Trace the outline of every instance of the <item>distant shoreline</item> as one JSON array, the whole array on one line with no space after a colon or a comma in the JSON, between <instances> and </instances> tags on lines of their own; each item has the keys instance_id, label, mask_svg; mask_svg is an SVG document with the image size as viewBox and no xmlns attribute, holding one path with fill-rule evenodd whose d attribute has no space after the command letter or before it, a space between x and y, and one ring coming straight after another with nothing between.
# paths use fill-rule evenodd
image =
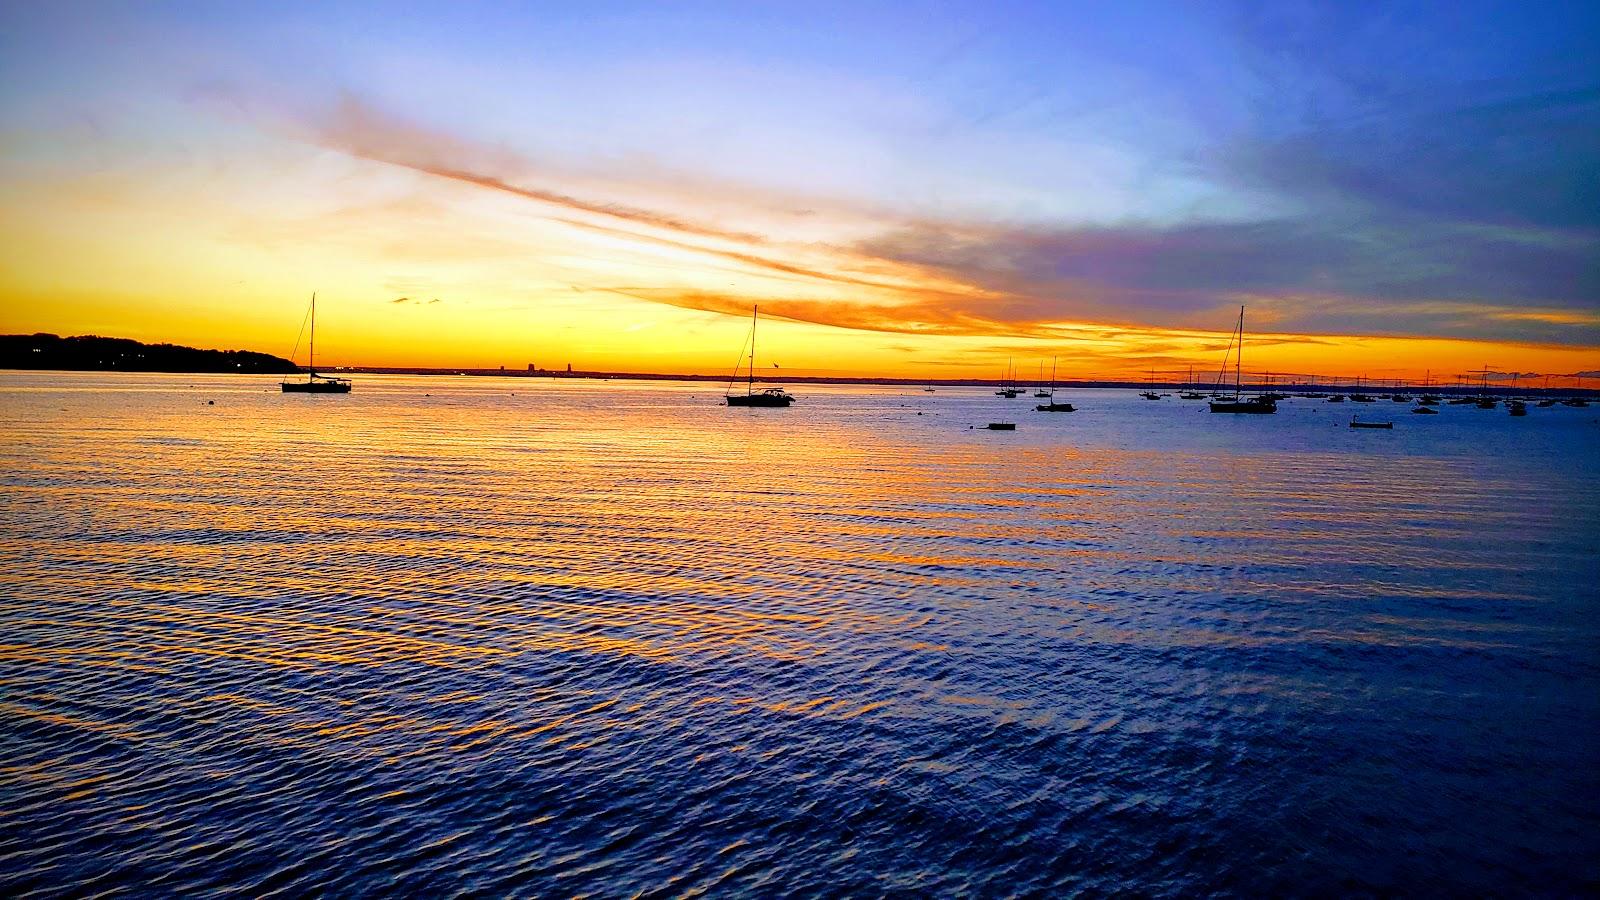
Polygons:
<instances>
[{"instance_id":1,"label":"distant shoreline","mask_svg":"<svg viewBox=\"0 0 1600 900\"><path fill-rule=\"evenodd\" d=\"M62 337L44 333L29 335L0 335L0 370L32 371L279 375L303 374L305 370L286 359L254 351L201 349L169 344L148 344L130 339L89 336ZM728 383L728 375L620 372L593 370L564 370L451 367L336 366L321 371L343 374L380 374L594 380L669 381L700 383ZM754 379L763 384L873 385L907 387L997 387L995 379L918 379L881 376L795 376ZM1362 392L1381 396L1395 393L1418 394L1425 390L1419 385L1382 386L1364 384L1282 382L1245 385L1245 392ZM1475 385L1430 385L1424 392L1441 395L1514 394L1546 396L1600 396L1600 389L1565 387L1512 386L1502 383L1483 388ZM1212 392L1214 383L1198 383L1079 379L1055 381L1056 389L1116 389ZM1037 382L1017 381L1017 390L1030 394L1042 387Z\"/></svg>"},{"instance_id":2,"label":"distant shoreline","mask_svg":"<svg viewBox=\"0 0 1600 900\"><path fill-rule=\"evenodd\" d=\"M676 374L588 371L519 370L494 368L381 367L351 366L337 369L340 374L387 374L592 380L623 380L728 383L728 376L711 374ZM1241 390L1246 393L1257 393L1269 390L1297 393L1308 391L1349 393L1356 392L1382 396L1398 392L1408 394L1477 395L1485 391L1477 385L1431 385L1424 390L1418 385L1385 386L1284 382L1269 385L1247 384ZM869 385L911 387L998 387L995 379L923 379L859 376L787 376L774 378L755 378L757 384L812 384ZM1193 390L1210 394L1216 386L1212 383L1088 380L1056 380L1055 389L1126 389L1168 392ZM1578 394L1600 396L1600 389L1523 387L1495 384L1487 387L1487 393L1569 396ZM1030 395L1041 387L1037 382L1023 380L1016 383L1019 391Z\"/></svg>"},{"instance_id":3,"label":"distant shoreline","mask_svg":"<svg viewBox=\"0 0 1600 900\"><path fill-rule=\"evenodd\" d=\"M47 333L0 335L0 369L76 371L111 371L186 374L215 374L290 375L302 370L289 360L256 351L203 349L171 344L148 344L136 340L89 335L65 337Z\"/></svg>"}]
</instances>

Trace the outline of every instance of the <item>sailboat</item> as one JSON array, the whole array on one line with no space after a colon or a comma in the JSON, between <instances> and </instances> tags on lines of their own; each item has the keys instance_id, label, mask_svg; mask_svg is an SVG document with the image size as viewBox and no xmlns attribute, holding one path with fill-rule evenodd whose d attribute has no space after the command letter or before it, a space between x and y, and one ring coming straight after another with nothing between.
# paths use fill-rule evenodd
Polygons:
<instances>
[{"instance_id":1,"label":"sailboat","mask_svg":"<svg viewBox=\"0 0 1600 900\"><path fill-rule=\"evenodd\" d=\"M1021 392L1016 385L1013 367L1008 359L1008 365L1002 374L999 388L994 395L1013 399L1019 396Z\"/></svg>"},{"instance_id":2,"label":"sailboat","mask_svg":"<svg viewBox=\"0 0 1600 900\"><path fill-rule=\"evenodd\" d=\"M1236 372L1233 396L1231 400L1213 400L1208 403L1211 413L1236 413L1267 414L1276 413L1276 401L1267 397L1260 397L1249 399L1241 399L1240 394L1242 371L1242 355L1243 333L1245 307L1241 306L1240 316L1235 330L1237 339L1236 348L1234 355Z\"/></svg>"},{"instance_id":3,"label":"sailboat","mask_svg":"<svg viewBox=\"0 0 1600 900\"><path fill-rule=\"evenodd\" d=\"M315 369L314 355L315 321L315 304L316 294L313 293L310 306L310 336L308 356L308 376L306 381L285 381L280 383L282 393L349 393L351 389L350 379L320 375Z\"/></svg>"},{"instance_id":4,"label":"sailboat","mask_svg":"<svg viewBox=\"0 0 1600 900\"><path fill-rule=\"evenodd\" d=\"M1058 403L1053 400L1056 380L1056 361L1053 357L1052 364L1052 373L1049 391L1036 394L1036 396L1049 398L1047 403L1036 405L1036 411L1051 412L1073 412L1076 408L1070 403Z\"/></svg>"},{"instance_id":5,"label":"sailboat","mask_svg":"<svg viewBox=\"0 0 1600 900\"><path fill-rule=\"evenodd\" d=\"M1141 398L1146 400L1157 401L1161 399L1161 395L1155 391L1155 368L1150 371L1150 389L1139 394Z\"/></svg>"},{"instance_id":6,"label":"sailboat","mask_svg":"<svg viewBox=\"0 0 1600 900\"><path fill-rule=\"evenodd\" d=\"M1422 406L1436 406L1440 404L1442 399L1439 395L1432 392L1431 375L1431 369L1425 372L1425 377L1423 389L1423 393L1418 402Z\"/></svg>"},{"instance_id":7,"label":"sailboat","mask_svg":"<svg viewBox=\"0 0 1600 900\"><path fill-rule=\"evenodd\" d=\"M1489 395L1487 385L1487 376L1491 371L1486 364L1480 372L1480 391L1475 404L1478 409L1494 409L1498 404L1498 400Z\"/></svg>"},{"instance_id":8,"label":"sailboat","mask_svg":"<svg viewBox=\"0 0 1600 900\"><path fill-rule=\"evenodd\" d=\"M1205 399L1206 395L1196 389L1197 386L1194 380L1194 368L1192 363L1189 368L1189 377L1186 383L1187 389L1179 395L1180 399L1191 400Z\"/></svg>"},{"instance_id":9,"label":"sailboat","mask_svg":"<svg viewBox=\"0 0 1600 900\"><path fill-rule=\"evenodd\" d=\"M725 397L726 406L757 407L787 407L796 399L781 388L768 388L761 392L755 392L753 387L756 359L755 340L758 315L758 306L752 306L752 328L748 342L750 350L749 359L749 370L746 395L739 395L732 392L733 382L737 379L738 368L737 364L730 380Z\"/></svg>"},{"instance_id":10,"label":"sailboat","mask_svg":"<svg viewBox=\"0 0 1600 900\"><path fill-rule=\"evenodd\" d=\"M1036 384L1037 391L1033 394L1035 398L1050 398L1053 392L1053 383L1051 389L1047 391L1044 386L1043 372L1041 359L1038 380ZM1052 383L1054 379L1054 371L1052 374Z\"/></svg>"}]
</instances>

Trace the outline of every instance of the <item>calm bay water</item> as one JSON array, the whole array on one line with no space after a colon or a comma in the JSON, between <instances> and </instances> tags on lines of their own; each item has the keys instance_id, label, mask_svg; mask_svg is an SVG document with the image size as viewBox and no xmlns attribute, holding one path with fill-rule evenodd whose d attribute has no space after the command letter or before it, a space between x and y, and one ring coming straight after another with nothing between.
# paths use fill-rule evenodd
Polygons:
<instances>
[{"instance_id":1,"label":"calm bay water","mask_svg":"<svg viewBox=\"0 0 1600 900\"><path fill-rule=\"evenodd\" d=\"M350 397L281 396L271 378L0 373L0 895L131 893L495 895L1253 893L1447 892L1580 893L1600 883L1600 408L1531 409L1525 419L1463 406L1410 417L1407 406L1290 400L1272 417L1206 415L1184 401L1141 402L1131 391L1070 391L1079 413L1050 416L979 390L800 387L789 411L718 408L719 385L363 376ZM1397 420L1392 433L1344 428L1351 412ZM1020 423L1014 434L968 429L1002 417Z\"/></svg>"}]
</instances>

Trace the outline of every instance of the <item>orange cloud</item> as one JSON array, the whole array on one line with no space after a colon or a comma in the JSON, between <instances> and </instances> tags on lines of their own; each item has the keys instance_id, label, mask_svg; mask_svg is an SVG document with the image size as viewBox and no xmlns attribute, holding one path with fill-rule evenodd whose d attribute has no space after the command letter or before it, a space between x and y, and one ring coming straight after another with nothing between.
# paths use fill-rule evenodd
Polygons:
<instances>
[{"instance_id":1,"label":"orange cloud","mask_svg":"<svg viewBox=\"0 0 1600 900\"><path fill-rule=\"evenodd\" d=\"M1600 317L1580 312L1444 300L1394 299L1267 289L1276 281L1292 283L1325 252L1351 253L1350 244L1302 222L1041 230L877 216L870 236L829 242L787 240L755 229L708 224L691 216L532 186L539 169L518 154L459 140L396 118L348 97L325 116L310 119L310 139L322 147L546 206L545 221L615 239L633 251L676 250L674 276L655 286L607 285L602 277L577 285L686 309L743 315L757 301L774 316L847 329L890 333L1051 339L1076 322L1116 321L1126 342L1136 333L1202 326L1230 321L1234 304L1248 302L1254 321L1286 332L1261 342L1308 344L1307 325L1334 332L1342 321L1353 334L1478 337L1495 322L1540 326L1594 326ZM768 280L731 291L713 283L729 264L732 270ZM1263 286L1249 292L1226 288L1232 280ZM1531 333L1517 332L1519 343L1538 343ZM1548 339L1573 344L1571 333Z\"/></svg>"}]
</instances>

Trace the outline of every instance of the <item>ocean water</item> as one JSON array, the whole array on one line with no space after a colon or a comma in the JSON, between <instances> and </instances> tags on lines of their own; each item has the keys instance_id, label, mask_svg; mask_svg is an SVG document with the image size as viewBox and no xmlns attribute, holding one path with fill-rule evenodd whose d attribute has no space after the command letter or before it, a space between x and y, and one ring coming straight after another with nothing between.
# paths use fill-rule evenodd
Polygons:
<instances>
[{"instance_id":1,"label":"ocean water","mask_svg":"<svg viewBox=\"0 0 1600 900\"><path fill-rule=\"evenodd\" d=\"M1463 406L1411 417L1407 406L1288 400L1277 416L1214 416L1180 400L1140 401L1132 391L1070 391L1079 413L1050 415L979 389L800 387L790 410L725 409L716 385L428 377L361 377L349 397L284 396L261 377L4 373L0 385L0 894L11 896L209 895L638 896L1504 893L1575 894L1600 890L1600 409L1531 409L1525 419ZM1390 432L1345 428L1355 413L1396 420ZM981 430L1003 417L1017 432Z\"/></svg>"}]
</instances>

